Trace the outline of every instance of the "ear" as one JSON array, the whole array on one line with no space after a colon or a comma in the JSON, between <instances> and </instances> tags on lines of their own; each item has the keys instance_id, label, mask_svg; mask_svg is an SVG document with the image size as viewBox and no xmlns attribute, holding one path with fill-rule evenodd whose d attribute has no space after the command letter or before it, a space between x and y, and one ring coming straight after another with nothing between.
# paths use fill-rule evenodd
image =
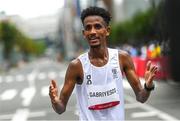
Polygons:
<instances>
[{"instance_id":1,"label":"ear","mask_svg":"<svg viewBox=\"0 0 180 121\"><path fill-rule=\"evenodd\" d=\"M85 36L85 31L83 29L82 32L83 36Z\"/></svg>"},{"instance_id":2,"label":"ear","mask_svg":"<svg viewBox=\"0 0 180 121\"><path fill-rule=\"evenodd\" d=\"M106 36L109 36L110 32L110 26L108 26L106 30L107 31Z\"/></svg>"},{"instance_id":3,"label":"ear","mask_svg":"<svg viewBox=\"0 0 180 121\"><path fill-rule=\"evenodd\" d=\"M84 39L86 39L86 35L85 30L82 30L82 32Z\"/></svg>"}]
</instances>

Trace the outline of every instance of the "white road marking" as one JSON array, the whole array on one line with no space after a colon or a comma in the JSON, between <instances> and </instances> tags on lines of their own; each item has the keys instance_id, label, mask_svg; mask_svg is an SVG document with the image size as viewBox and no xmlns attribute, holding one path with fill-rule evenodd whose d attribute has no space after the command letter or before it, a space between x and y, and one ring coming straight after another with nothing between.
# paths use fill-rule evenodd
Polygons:
<instances>
[{"instance_id":1,"label":"white road marking","mask_svg":"<svg viewBox=\"0 0 180 121\"><path fill-rule=\"evenodd\" d=\"M142 117L140 118L144 117L148 117L155 116L157 115L157 112L153 111L149 112L134 112L132 115L133 118L139 118Z\"/></svg>"},{"instance_id":2,"label":"white road marking","mask_svg":"<svg viewBox=\"0 0 180 121\"><path fill-rule=\"evenodd\" d=\"M30 105L33 98L36 92L36 91L35 87L28 87L30 88L25 88L21 93L21 97L23 98L22 105L25 106L29 106Z\"/></svg>"},{"instance_id":3,"label":"white road marking","mask_svg":"<svg viewBox=\"0 0 180 121\"><path fill-rule=\"evenodd\" d=\"M40 72L42 73L39 73L38 78L39 79L41 80L46 79L46 74L44 72Z\"/></svg>"},{"instance_id":4,"label":"white road marking","mask_svg":"<svg viewBox=\"0 0 180 121\"><path fill-rule=\"evenodd\" d=\"M35 81L34 83L36 77L38 73L37 69L34 69L27 77L29 83L30 84L28 85L33 87L35 85Z\"/></svg>"},{"instance_id":5,"label":"white road marking","mask_svg":"<svg viewBox=\"0 0 180 121\"><path fill-rule=\"evenodd\" d=\"M9 75L5 77L6 82L8 83L13 82L13 77Z\"/></svg>"},{"instance_id":6,"label":"white road marking","mask_svg":"<svg viewBox=\"0 0 180 121\"><path fill-rule=\"evenodd\" d=\"M57 77L57 73L55 72L49 72L48 74L48 78L51 79L55 79Z\"/></svg>"},{"instance_id":7,"label":"white road marking","mask_svg":"<svg viewBox=\"0 0 180 121\"><path fill-rule=\"evenodd\" d=\"M13 114L3 114L5 115L0 115L0 120L3 120L1 121L6 120L10 120L12 118Z\"/></svg>"},{"instance_id":8,"label":"white road marking","mask_svg":"<svg viewBox=\"0 0 180 121\"><path fill-rule=\"evenodd\" d=\"M45 111L38 111L30 112L26 109L18 109L15 114L8 114L0 115L0 120L4 121L2 120L8 120L13 119L15 121L20 121L18 119L19 115L19 111L21 114L21 111L26 111L26 114L28 111L28 118L30 118L37 117L41 117L46 116L47 112ZM25 121L27 120L27 118L25 119L23 120ZM51 111L52 113L52 110Z\"/></svg>"},{"instance_id":9,"label":"white road marking","mask_svg":"<svg viewBox=\"0 0 180 121\"><path fill-rule=\"evenodd\" d=\"M21 82L25 80L25 77L22 75L20 74L15 76L16 81Z\"/></svg>"},{"instance_id":10,"label":"white road marking","mask_svg":"<svg viewBox=\"0 0 180 121\"><path fill-rule=\"evenodd\" d=\"M45 86L41 88L41 95L44 96L48 96L49 94L49 86Z\"/></svg>"},{"instance_id":11,"label":"white road marking","mask_svg":"<svg viewBox=\"0 0 180 121\"><path fill-rule=\"evenodd\" d=\"M138 107L145 110L145 111L150 112L155 112L158 117L164 120L171 121L178 121L178 119L168 114L153 107L149 105L145 104L137 103ZM133 103L136 101L133 97L129 96L126 95L125 98L128 102ZM130 116L135 117L140 117L140 115L143 117L141 112L141 114L136 113L132 113L132 115ZM155 114L150 114L153 115Z\"/></svg>"},{"instance_id":12,"label":"white road marking","mask_svg":"<svg viewBox=\"0 0 180 121\"><path fill-rule=\"evenodd\" d=\"M125 109L130 109L139 107L138 103L132 103L128 104L125 104Z\"/></svg>"},{"instance_id":13,"label":"white road marking","mask_svg":"<svg viewBox=\"0 0 180 121\"><path fill-rule=\"evenodd\" d=\"M44 111L38 111L34 112L31 112L29 115L29 117L32 117L30 118L35 117L46 116L46 112Z\"/></svg>"},{"instance_id":14,"label":"white road marking","mask_svg":"<svg viewBox=\"0 0 180 121\"><path fill-rule=\"evenodd\" d=\"M17 94L17 90L15 89L10 89L5 91L0 95L0 99L3 100L9 100L13 99L16 95Z\"/></svg>"},{"instance_id":15,"label":"white road marking","mask_svg":"<svg viewBox=\"0 0 180 121\"><path fill-rule=\"evenodd\" d=\"M12 120L10 121L27 121L29 113L29 110L27 109L18 109L12 118Z\"/></svg>"}]
</instances>

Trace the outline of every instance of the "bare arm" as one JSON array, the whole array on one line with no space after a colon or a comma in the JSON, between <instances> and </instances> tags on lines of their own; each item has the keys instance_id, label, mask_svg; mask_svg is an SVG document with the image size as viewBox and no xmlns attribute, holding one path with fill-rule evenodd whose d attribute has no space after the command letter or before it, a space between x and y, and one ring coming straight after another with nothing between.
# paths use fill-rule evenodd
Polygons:
<instances>
[{"instance_id":1,"label":"bare arm","mask_svg":"<svg viewBox=\"0 0 180 121\"><path fill-rule=\"evenodd\" d=\"M49 93L53 109L59 114L63 114L61 113L65 112L67 103L68 103L69 98L71 95L76 83L77 83L77 78L78 78L80 74L78 73L81 71L77 71L80 69L80 63L78 59L74 60L70 63L66 72L65 79L65 81L62 89L60 93L60 96L58 96L58 90L56 82L52 80L50 86L50 88Z\"/></svg>"},{"instance_id":2,"label":"bare arm","mask_svg":"<svg viewBox=\"0 0 180 121\"><path fill-rule=\"evenodd\" d=\"M134 66L133 61L129 54L125 52L121 52L119 55L121 67L125 74L127 79L131 86L136 96L136 100L143 103L147 100L150 94L150 91L148 91L145 89L144 88L141 84L139 78L136 73L135 71L135 67ZM151 88L153 85L153 80L155 76L155 74L157 71L157 67L151 65L151 62L148 62L145 72L145 81L147 88Z\"/></svg>"}]
</instances>

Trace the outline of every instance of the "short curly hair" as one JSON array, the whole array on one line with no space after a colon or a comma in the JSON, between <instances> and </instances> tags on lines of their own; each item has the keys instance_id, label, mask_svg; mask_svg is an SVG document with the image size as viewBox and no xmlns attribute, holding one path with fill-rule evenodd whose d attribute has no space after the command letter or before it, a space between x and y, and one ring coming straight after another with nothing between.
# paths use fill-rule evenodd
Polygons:
<instances>
[{"instance_id":1,"label":"short curly hair","mask_svg":"<svg viewBox=\"0 0 180 121\"><path fill-rule=\"evenodd\" d=\"M81 20L83 24L85 18L88 16L94 15L101 16L108 26L109 24L109 23L111 20L111 16L109 12L103 8L98 7L94 6L96 7L89 7L83 10L81 14Z\"/></svg>"}]
</instances>

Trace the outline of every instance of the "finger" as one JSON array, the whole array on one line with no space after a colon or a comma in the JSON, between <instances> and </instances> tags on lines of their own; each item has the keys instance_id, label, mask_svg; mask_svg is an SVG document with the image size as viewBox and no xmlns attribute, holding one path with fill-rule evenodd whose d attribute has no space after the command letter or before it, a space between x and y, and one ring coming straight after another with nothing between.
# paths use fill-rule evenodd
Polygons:
<instances>
[{"instance_id":1,"label":"finger","mask_svg":"<svg viewBox=\"0 0 180 121\"><path fill-rule=\"evenodd\" d=\"M156 67L152 65L150 68L150 72L152 73L155 68Z\"/></svg>"},{"instance_id":2,"label":"finger","mask_svg":"<svg viewBox=\"0 0 180 121\"><path fill-rule=\"evenodd\" d=\"M159 67L155 66L152 71L155 75L156 74L158 70L158 68Z\"/></svg>"},{"instance_id":3,"label":"finger","mask_svg":"<svg viewBox=\"0 0 180 121\"><path fill-rule=\"evenodd\" d=\"M53 87L53 83L51 79L49 89Z\"/></svg>"},{"instance_id":4,"label":"finger","mask_svg":"<svg viewBox=\"0 0 180 121\"><path fill-rule=\"evenodd\" d=\"M146 70L150 71L148 70L150 70L151 62L152 61L148 61L146 66Z\"/></svg>"},{"instance_id":5,"label":"finger","mask_svg":"<svg viewBox=\"0 0 180 121\"><path fill-rule=\"evenodd\" d=\"M155 77L155 74L152 74L148 79L148 83L152 83Z\"/></svg>"},{"instance_id":6,"label":"finger","mask_svg":"<svg viewBox=\"0 0 180 121\"><path fill-rule=\"evenodd\" d=\"M49 96L52 97L53 97L53 93L51 92L49 92Z\"/></svg>"},{"instance_id":7,"label":"finger","mask_svg":"<svg viewBox=\"0 0 180 121\"><path fill-rule=\"evenodd\" d=\"M53 85L51 84L50 83L49 90L49 91L54 89Z\"/></svg>"},{"instance_id":8,"label":"finger","mask_svg":"<svg viewBox=\"0 0 180 121\"><path fill-rule=\"evenodd\" d=\"M57 88L50 88L49 92L52 93L56 93L57 92Z\"/></svg>"},{"instance_id":9,"label":"finger","mask_svg":"<svg viewBox=\"0 0 180 121\"><path fill-rule=\"evenodd\" d=\"M54 100L56 98L55 95L51 94L48 95L50 96L51 100Z\"/></svg>"},{"instance_id":10,"label":"finger","mask_svg":"<svg viewBox=\"0 0 180 121\"><path fill-rule=\"evenodd\" d=\"M49 93L49 95L51 99L51 100L55 100L55 98L59 97L57 95L53 93Z\"/></svg>"},{"instance_id":11,"label":"finger","mask_svg":"<svg viewBox=\"0 0 180 121\"><path fill-rule=\"evenodd\" d=\"M52 89L49 90L49 96L51 97L55 97L53 96L57 95L57 91L54 89L50 90Z\"/></svg>"},{"instance_id":12,"label":"finger","mask_svg":"<svg viewBox=\"0 0 180 121\"><path fill-rule=\"evenodd\" d=\"M51 83L55 89L57 86L56 81L55 80L51 80Z\"/></svg>"},{"instance_id":13,"label":"finger","mask_svg":"<svg viewBox=\"0 0 180 121\"><path fill-rule=\"evenodd\" d=\"M56 91L55 90L51 90L50 89L49 94L51 97L55 97L56 95Z\"/></svg>"},{"instance_id":14,"label":"finger","mask_svg":"<svg viewBox=\"0 0 180 121\"><path fill-rule=\"evenodd\" d=\"M149 71L152 72L150 73L154 72L154 70L158 67L156 65L152 65L152 63Z\"/></svg>"},{"instance_id":15,"label":"finger","mask_svg":"<svg viewBox=\"0 0 180 121\"><path fill-rule=\"evenodd\" d=\"M54 88L55 89L51 90L52 93L56 93L58 91Z\"/></svg>"},{"instance_id":16,"label":"finger","mask_svg":"<svg viewBox=\"0 0 180 121\"><path fill-rule=\"evenodd\" d=\"M57 96L58 95L58 91L57 88L54 88L49 90L49 94L52 95Z\"/></svg>"}]
</instances>

